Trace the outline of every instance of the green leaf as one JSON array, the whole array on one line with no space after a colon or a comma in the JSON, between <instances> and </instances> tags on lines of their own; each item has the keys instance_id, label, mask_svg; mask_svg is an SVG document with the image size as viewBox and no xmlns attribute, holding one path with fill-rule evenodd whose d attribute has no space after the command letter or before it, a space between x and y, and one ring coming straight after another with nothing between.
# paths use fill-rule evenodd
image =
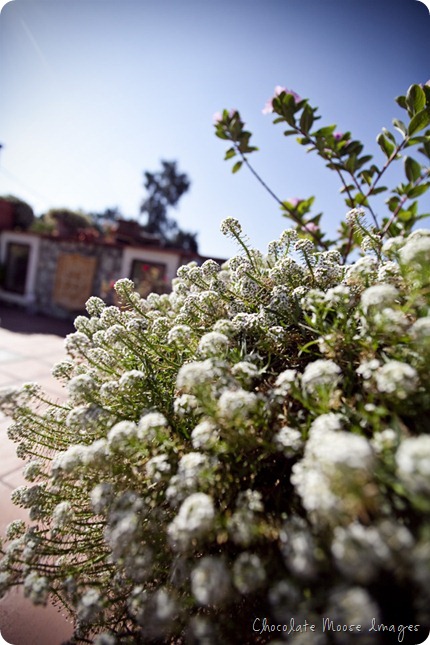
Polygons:
<instances>
[{"instance_id":1,"label":"green leaf","mask_svg":"<svg viewBox=\"0 0 430 645\"><path fill-rule=\"evenodd\" d=\"M307 145L311 143L311 140L307 137L297 137L296 141L301 145Z\"/></svg>"},{"instance_id":2,"label":"green leaf","mask_svg":"<svg viewBox=\"0 0 430 645\"><path fill-rule=\"evenodd\" d=\"M346 170L350 172L351 174L354 173L357 168L357 158L355 154L351 154L347 160L346 159L345 166Z\"/></svg>"},{"instance_id":3,"label":"green leaf","mask_svg":"<svg viewBox=\"0 0 430 645\"><path fill-rule=\"evenodd\" d=\"M387 157L388 158L390 158L395 149L395 145L385 137L383 133L380 133L377 138L376 140L378 144L384 153Z\"/></svg>"},{"instance_id":4,"label":"green leaf","mask_svg":"<svg viewBox=\"0 0 430 645\"><path fill-rule=\"evenodd\" d=\"M243 163L242 161L239 161L235 163L232 168L232 173L235 173L239 171Z\"/></svg>"},{"instance_id":5,"label":"green leaf","mask_svg":"<svg viewBox=\"0 0 430 645\"><path fill-rule=\"evenodd\" d=\"M429 182L428 184L423 184L413 187L411 190L407 191L407 194L408 198L412 199L420 196L426 192L430 186Z\"/></svg>"},{"instance_id":6,"label":"green leaf","mask_svg":"<svg viewBox=\"0 0 430 645\"><path fill-rule=\"evenodd\" d=\"M416 114L420 112L425 109L426 103L426 96L422 88L419 85L415 84L410 86L407 93L406 98L406 102L407 106L412 113L412 114Z\"/></svg>"},{"instance_id":7,"label":"green leaf","mask_svg":"<svg viewBox=\"0 0 430 645\"><path fill-rule=\"evenodd\" d=\"M350 192L355 189L354 185L350 184L351 185L342 186L342 187L339 192L342 194L342 193L346 192Z\"/></svg>"},{"instance_id":8,"label":"green leaf","mask_svg":"<svg viewBox=\"0 0 430 645\"><path fill-rule=\"evenodd\" d=\"M402 121L398 119L393 119L392 124L393 122L394 127L404 136L406 136L407 132L407 128L403 121Z\"/></svg>"},{"instance_id":9,"label":"green leaf","mask_svg":"<svg viewBox=\"0 0 430 645\"><path fill-rule=\"evenodd\" d=\"M397 96L395 100L399 106L405 109L407 109L406 97L404 96Z\"/></svg>"},{"instance_id":10,"label":"green leaf","mask_svg":"<svg viewBox=\"0 0 430 645\"><path fill-rule=\"evenodd\" d=\"M398 219L403 222L408 222L413 216L413 215L410 211L401 209L400 210L397 215Z\"/></svg>"},{"instance_id":11,"label":"green leaf","mask_svg":"<svg viewBox=\"0 0 430 645\"><path fill-rule=\"evenodd\" d=\"M234 157L236 154L236 152L234 148L233 147L227 150L225 155L224 160L227 160Z\"/></svg>"},{"instance_id":12,"label":"green leaf","mask_svg":"<svg viewBox=\"0 0 430 645\"><path fill-rule=\"evenodd\" d=\"M313 112L312 108L307 104L306 104L303 110L302 114L300 118L300 128L304 134L307 134L312 126L314 121Z\"/></svg>"},{"instance_id":13,"label":"green leaf","mask_svg":"<svg viewBox=\"0 0 430 645\"><path fill-rule=\"evenodd\" d=\"M365 195L364 194L360 192L355 195L354 200L355 205L363 205L368 206L368 202Z\"/></svg>"},{"instance_id":14,"label":"green leaf","mask_svg":"<svg viewBox=\"0 0 430 645\"><path fill-rule=\"evenodd\" d=\"M315 137L321 137L325 138L333 134L333 133L336 129L336 125L334 125L330 126L324 127L316 131L314 134Z\"/></svg>"},{"instance_id":15,"label":"green leaf","mask_svg":"<svg viewBox=\"0 0 430 645\"><path fill-rule=\"evenodd\" d=\"M382 131L383 134L390 140L395 144L396 144L396 140L394 136L390 131L385 128L383 128Z\"/></svg>"},{"instance_id":16,"label":"green leaf","mask_svg":"<svg viewBox=\"0 0 430 645\"><path fill-rule=\"evenodd\" d=\"M410 123L408 129L408 135L411 136L417 132L425 128L430 122L430 108L426 108L415 114Z\"/></svg>"},{"instance_id":17,"label":"green leaf","mask_svg":"<svg viewBox=\"0 0 430 645\"><path fill-rule=\"evenodd\" d=\"M375 195L383 192L387 190L388 190L388 188L384 186L380 186L373 189L369 192L369 195Z\"/></svg>"},{"instance_id":18,"label":"green leaf","mask_svg":"<svg viewBox=\"0 0 430 645\"><path fill-rule=\"evenodd\" d=\"M357 169L361 168L364 164L368 163L372 158L372 155L364 155L364 156L357 159L356 168Z\"/></svg>"},{"instance_id":19,"label":"green leaf","mask_svg":"<svg viewBox=\"0 0 430 645\"><path fill-rule=\"evenodd\" d=\"M393 196L386 201L390 211L393 212L395 211L400 202L400 198L396 196Z\"/></svg>"},{"instance_id":20,"label":"green leaf","mask_svg":"<svg viewBox=\"0 0 430 645\"><path fill-rule=\"evenodd\" d=\"M426 156L426 157L430 158L430 140L425 142L424 142L422 147L418 148L419 152L420 152Z\"/></svg>"},{"instance_id":21,"label":"green leaf","mask_svg":"<svg viewBox=\"0 0 430 645\"><path fill-rule=\"evenodd\" d=\"M414 182L420 177L421 173L421 165L415 160L410 157L405 157L404 163L405 167L405 173L407 178L410 182Z\"/></svg>"},{"instance_id":22,"label":"green leaf","mask_svg":"<svg viewBox=\"0 0 430 645\"><path fill-rule=\"evenodd\" d=\"M364 171L361 171L359 176L361 177L362 181L361 183L363 184L364 183L370 186L371 185L373 173L367 170L362 170Z\"/></svg>"}]
</instances>

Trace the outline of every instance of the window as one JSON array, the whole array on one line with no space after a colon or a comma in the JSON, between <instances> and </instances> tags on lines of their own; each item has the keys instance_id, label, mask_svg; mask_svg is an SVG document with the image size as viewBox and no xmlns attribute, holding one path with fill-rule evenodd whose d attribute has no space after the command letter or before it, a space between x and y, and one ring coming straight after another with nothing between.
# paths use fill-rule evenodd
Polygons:
<instances>
[{"instance_id":1,"label":"window","mask_svg":"<svg viewBox=\"0 0 430 645\"><path fill-rule=\"evenodd\" d=\"M27 277L27 272L30 254L30 245L14 242L10 242L7 244L5 268L4 288L8 291L20 294L25 294Z\"/></svg>"},{"instance_id":2,"label":"window","mask_svg":"<svg viewBox=\"0 0 430 645\"><path fill-rule=\"evenodd\" d=\"M161 294L169 291L166 279L166 265L159 263L148 262L144 260L133 260L131 270L131 274L130 278L134 282L136 289L142 297L146 297L149 293L153 292Z\"/></svg>"}]
</instances>

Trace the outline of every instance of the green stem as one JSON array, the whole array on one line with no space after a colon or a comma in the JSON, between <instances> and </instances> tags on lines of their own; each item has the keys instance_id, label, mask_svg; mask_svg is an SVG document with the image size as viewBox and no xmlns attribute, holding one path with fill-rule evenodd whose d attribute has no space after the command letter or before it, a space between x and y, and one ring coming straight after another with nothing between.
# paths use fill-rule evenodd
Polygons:
<instances>
[{"instance_id":1,"label":"green stem","mask_svg":"<svg viewBox=\"0 0 430 645\"><path fill-rule=\"evenodd\" d=\"M284 210L285 210L283 202L279 198L270 188L264 181L261 177L255 170L249 162L247 158L241 151L237 143L233 139L233 143L237 153L239 154L245 164L253 175L257 180L280 206ZM320 246L326 250L328 250L328 245L319 239L317 234L312 231L307 232L313 237L316 244ZM303 228L303 222L296 216L292 213L289 212L288 215L297 225Z\"/></svg>"},{"instance_id":2,"label":"green stem","mask_svg":"<svg viewBox=\"0 0 430 645\"><path fill-rule=\"evenodd\" d=\"M388 231L390 227L394 222L404 203L408 200L408 196L404 195L400 201L398 205L390 219L385 226L381 234L383 238ZM417 179L414 183L414 187L418 186L421 182L430 176L430 168L428 168L426 172Z\"/></svg>"}]
</instances>

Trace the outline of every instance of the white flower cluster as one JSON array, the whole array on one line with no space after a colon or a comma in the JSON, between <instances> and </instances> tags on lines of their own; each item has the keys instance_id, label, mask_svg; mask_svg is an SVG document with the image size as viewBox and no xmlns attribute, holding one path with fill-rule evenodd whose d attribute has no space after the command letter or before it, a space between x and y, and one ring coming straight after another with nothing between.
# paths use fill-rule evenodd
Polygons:
<instances>
[{"instance_id":1,"label":"white flower cluster","mask_svg":"<svg viewBox=\"0 0 430 645\"><path fill-rule=\"evenodd\" d=\"M52 402L33 383L2 395L3 409L15 419L8 432L27 462L24 475L31 485L14 490L12 501L30 510L30 521L10 524L0 558L0 595L19 583L34 603L45 603L50 594L64 602L76 624L75 640L94 643L135 642L237 642L238 629L252 622L256 607L264 607L271 621L331 614L344 621L391 615L387 588L408 603L404 623L411 615L424 624L429 619L429 546L430 441L427 421L430 411L430 311L428 235L422 231L384 243L378 253L368 238L369 252L346 268L338 250L316 251L312 242L289 230L269 245L267 256L248 246L239 223L230 217L221 228L241 246L241 253L221 266L213 261L181 267L171 293L141 298L128 278L115 284L122 307L106 306L98 297L88 300L88 317L78 316L75 333L65 339L69 357L52 370L65 386L70 398L62 405ZM347 217L358 231L365 225L359 209Z\"/></svg>"}]
</instances>

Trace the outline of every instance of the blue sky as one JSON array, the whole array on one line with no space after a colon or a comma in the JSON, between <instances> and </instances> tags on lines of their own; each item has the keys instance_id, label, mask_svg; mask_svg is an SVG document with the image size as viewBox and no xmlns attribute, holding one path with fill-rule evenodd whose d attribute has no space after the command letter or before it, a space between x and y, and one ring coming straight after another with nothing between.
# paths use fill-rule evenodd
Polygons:
<instances>
[{"instance_id":1,"label":"blue sky","mask_svg":"<svg viewBox=\"0 0 430 645\"><path fill-rule=\"evenodd\" d=\"M140 203L144 197L143 170L157 171L161 160L177 160L180 170L188 174L193 185L172 214L183 229L197 232L201 254L228 257L236 250L218 231L221 220L229 216L238 217L253 244L262 250L288 225L277 205L243 168L237 175L230 174L231 163L222 161L226 145L214 136L212 115L225 107L239 109L260 151L250 159L272 189L283 199L316 195L315 209L325 212L324 227L333 233L347 210L338 192L338 182L317 158L282 133L282 126L273 126L271 117L260 113L276 84L287 86L319 107L325 124L337 123L340 130L349 130L381 161L375 135L401 113L393 97L405 93L410 83L425 83L430 77L430 13L418 0L110 0L13 0L3 8L0 18L0 143L0 194L12 193L31 203L37 215L52 207L80 208L99 212L116 205L127 218L138 217Z\"/></svg>"}]
</instances>

